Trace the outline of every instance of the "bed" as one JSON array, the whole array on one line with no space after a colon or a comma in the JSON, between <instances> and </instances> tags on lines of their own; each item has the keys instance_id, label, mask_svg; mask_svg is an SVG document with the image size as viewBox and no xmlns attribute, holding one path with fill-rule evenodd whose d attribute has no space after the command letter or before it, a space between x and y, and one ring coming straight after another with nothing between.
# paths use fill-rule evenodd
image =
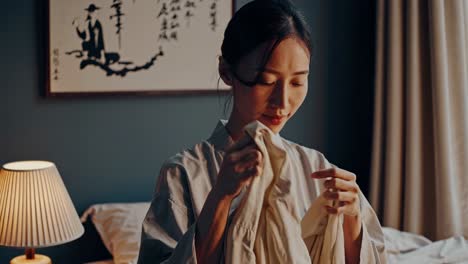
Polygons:
<instances>
[{"instance_id":1,"label":"bed","mask_svg":"<svg viewBox=\"0 0 468 264\"><path fill-rule=\"evenodd\" d=\"M82 222L91 220L107 250L111 253L113 259L97 260L85 264L133 264L137 262L141 231L141 225L143 221L150 204L149 202L141 202L139 203L112 203L96 204L89 207L83 214L81 218ZM432 264L441 263L468 263L468 240L461 236L458 236L443 240L433 242L422 236L406 232L402 232L392 228L384 227L383 229L387 248L389 263L411 264L416 263Z\"/></svg>"}]
</instances>

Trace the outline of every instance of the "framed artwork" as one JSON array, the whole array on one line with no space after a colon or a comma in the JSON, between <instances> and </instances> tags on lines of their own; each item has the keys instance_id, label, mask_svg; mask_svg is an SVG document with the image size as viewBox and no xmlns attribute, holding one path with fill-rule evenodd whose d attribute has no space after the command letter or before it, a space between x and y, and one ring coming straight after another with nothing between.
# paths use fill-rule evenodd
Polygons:
<instances>
[{"instance_id":1,"label":"framed artwork","mask_svg":"<svg viewBox=\"0 0 468 264\"><path fill-rule=\"evenodd\" d=\"M220 80L217 67L224 31L234 11L234 0L87 0L83 1L69 0L48 0L48 34L47 96L56 96L102 94L159 94L206 93L229 90L227 86Z\"/></svg>"}]
</instances>

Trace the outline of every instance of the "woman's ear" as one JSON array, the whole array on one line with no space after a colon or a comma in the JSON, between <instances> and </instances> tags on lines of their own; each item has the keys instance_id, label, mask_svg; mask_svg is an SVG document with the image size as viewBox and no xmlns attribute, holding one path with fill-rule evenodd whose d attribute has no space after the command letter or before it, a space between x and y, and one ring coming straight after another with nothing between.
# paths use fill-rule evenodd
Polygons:
<instances>
[{"instance_id":1,"label":"woman's ear","mask_svg":"<svg viewBox=\"0 0 468 264\"><path fill-rule=\"evenodd\" d=\"M232 75L230 71L231 70L229 65L227 63L223 58L222 56L219 56L219 61L218 68L219 74L221 78L225 84L232 87L233 85Z\"/></svg>"}]
</instances>

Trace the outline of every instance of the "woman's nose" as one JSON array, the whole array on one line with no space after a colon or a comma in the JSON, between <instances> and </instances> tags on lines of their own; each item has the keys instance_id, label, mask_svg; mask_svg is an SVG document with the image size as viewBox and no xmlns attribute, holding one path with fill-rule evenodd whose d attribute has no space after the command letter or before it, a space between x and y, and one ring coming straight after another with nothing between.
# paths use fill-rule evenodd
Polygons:
<instances>
[{"instance_id":1,"label":"woman's nose","mask_svg":"<svg viewBox=\"0 0 468 264\"><path fill-rule=\"evenodd\" d=\"M277 84L274 88L274 90L270 98L270 104L271 104L277 108L283 109L286 108L288 101L288 93L287 84L283 82L277 82Z\"/></svg>"}]
</instances>

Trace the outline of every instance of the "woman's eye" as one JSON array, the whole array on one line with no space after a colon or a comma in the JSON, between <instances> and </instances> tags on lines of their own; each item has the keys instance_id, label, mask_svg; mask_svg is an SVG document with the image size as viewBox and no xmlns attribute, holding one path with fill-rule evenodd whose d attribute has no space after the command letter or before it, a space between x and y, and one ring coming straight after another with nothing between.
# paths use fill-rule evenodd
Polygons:
<instances>
[{"instance_id":1,"label":"woman's eye","mask_svg":"<svg viewBox=\"0 0 468 264\"><path fill-rule=\"evenodd\" d=\"M260 80L259 83L261 85L265 85L270 86L275 84L275 83L274 81L270 81Z\"/></svg>"},{"instance_id":2,"label":"woman's eye","mask_svg":"<svg viewBox=\"0 0 468 264\"><path fill-rule=\"evenodd\" d=\"M293 83L291 84L295 87L299 87L305 85L302 83Z\"/></svg>"}]
</instances>

